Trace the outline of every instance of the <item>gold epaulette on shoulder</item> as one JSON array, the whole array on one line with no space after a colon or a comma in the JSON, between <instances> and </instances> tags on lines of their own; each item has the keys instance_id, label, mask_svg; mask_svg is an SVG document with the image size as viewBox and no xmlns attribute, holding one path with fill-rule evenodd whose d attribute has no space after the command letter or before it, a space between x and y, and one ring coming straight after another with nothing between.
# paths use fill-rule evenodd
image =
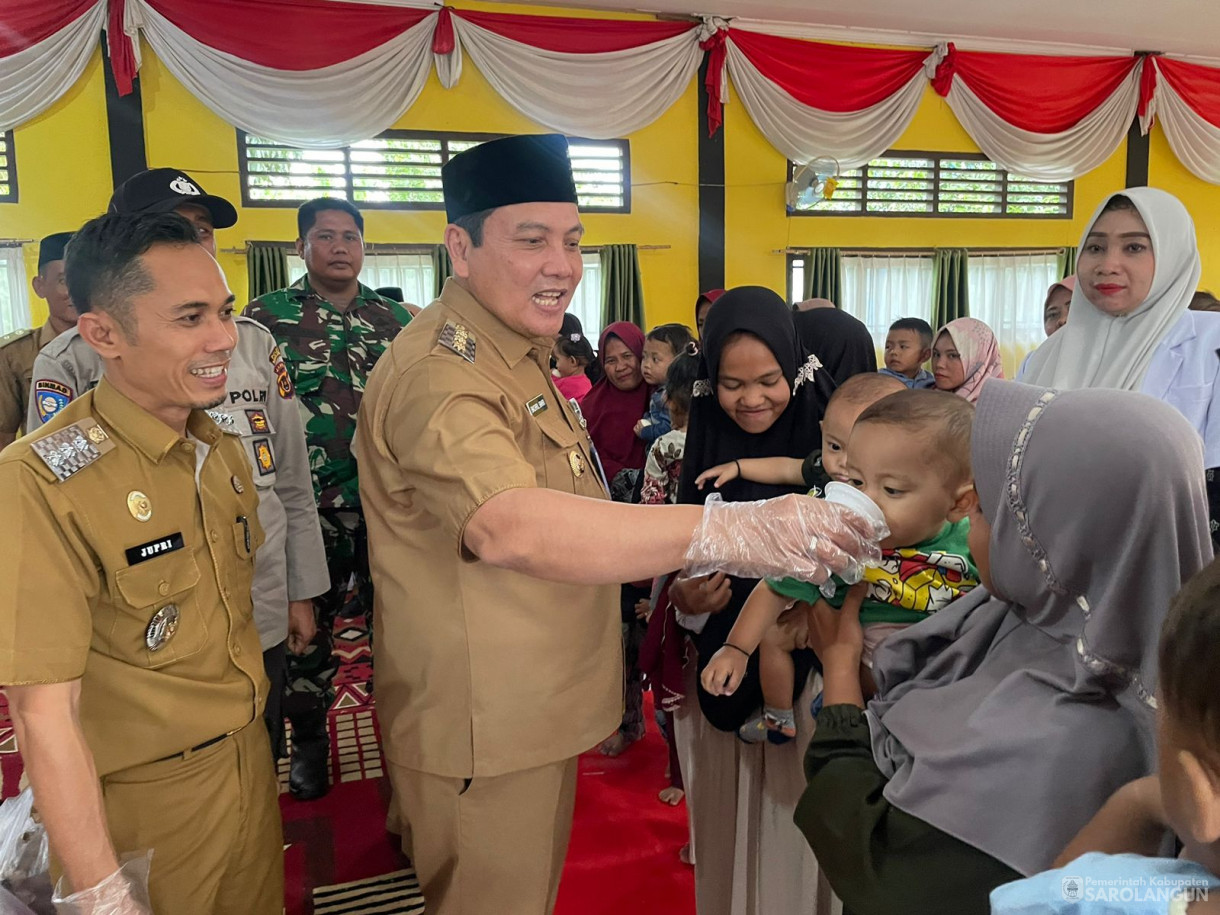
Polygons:
<instances>
[{"instance_id":1,"label":"gold epaulette on shoulder","mask_svg":"<svg viewBox=\"0 0 1220 915\"><path fill-rule=\"evenodd\" d=\"M446 322L442 329L438 340L439 344L451 350L472 364L475 362L476 348L476 341L464 325L453 322Z\"/></svg>"},{"instance_id":2,"label":"gold epaulette on shoulder","mask_svg":"<svg viewBox=\"0 0 1220 915\"><path fill-rule=\"evenodd\" d=\"M10 333L0 337L0 348L17 341L34 333L34 329L21 329Z\"/></svg>"},{"instance_id":3,"label":"gold epaulette on shoulder","mask_svg":"<svg viewBox=\"0 0 1220 915\"><path fill-rule=\"evenodd\" d=\"M31 450L47 465L61 482L98 460L101 456L116 446L98 422L90 416L78 422L42 436L30 443Z\"/></svg>"}]
</instances>

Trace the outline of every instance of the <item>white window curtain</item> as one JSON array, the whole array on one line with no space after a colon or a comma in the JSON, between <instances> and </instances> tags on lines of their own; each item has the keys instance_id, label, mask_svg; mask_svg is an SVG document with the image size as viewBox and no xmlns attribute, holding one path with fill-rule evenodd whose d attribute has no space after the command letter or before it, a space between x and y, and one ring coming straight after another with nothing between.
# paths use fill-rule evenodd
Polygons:
<instances>
[{"instance_id":1,"label":"white window curtain","mask_svg":"<svg viewBox=\"0 0 1220 915\"><path fill-rule=\"evenodd\" d=\"M864 322L872 335L878 350L883 350L888 329L893 322L903 317L917 317L929 322L932 312L933 258L925 255L844 255L841 260L842 296L841 308Z\"/></svg>"},{"instance_id":2,"label":"white window curtain","mask_svg":"<svg viewBox=\"0 0 1220 915\"><path fill-rule=\"evenodd\" d=\"M602 309L602 287L600 254L596 252L586 252L582 254L583 266L583 277L567 310L579 318L585 335L595 351L601 333Z\"/></svg>"},{"instance_id":3,"label":"white window curtain","mask_svg":"<svg viewBox=\"0 0 1220 915\"><path fill-rule=\"evenodd\" d=\"M0 242L0 336L6 335L14 331L26 329L32 325L26 275L23 260L22 249L19 245L4 246Z\"/></svg>"},{"instance_id":4,"label":"white window curtain","mask_svg":"<svg viewBox=\"0 0 1220 915\"><path fill-rule=\"evenodd\" d=\"M430 253L366 253L359 279L362 284L374 289L387 286L401 288L406 302L424 307L433 300L433 282L434 270ZM304 261L293 253L289 253L287 257L288 275L294 281L306 273Z\"/></svg>"},{"instance_id":5,"label":"white window curtain","mask_svg":"<svg viewBox=\"0 0 1220 915\"><path fill-rule=\"evenodd\" d=\"M996 335L1003 359L1005 378L1014 378L1024 357L1045 339L1043 324L1043 306L1049 286L1059 278L1058 254L1054 252L1038 253L973 255L968 259L969 315L986 323Z\"/></svg>"}]
</instances>

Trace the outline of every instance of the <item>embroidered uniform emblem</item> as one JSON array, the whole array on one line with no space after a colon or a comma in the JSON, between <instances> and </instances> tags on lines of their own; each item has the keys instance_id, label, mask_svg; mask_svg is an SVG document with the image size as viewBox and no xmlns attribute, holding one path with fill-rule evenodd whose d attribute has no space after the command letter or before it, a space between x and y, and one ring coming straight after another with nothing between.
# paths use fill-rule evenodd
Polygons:
<instances>
[{"instance_id":1,"label":"embroidered uniform emblem","mask_svg":"<svg viewBox=\"0 0 1220 915\"><path fill-rule=\"evenodd\" d=\"M266 475L275 471L275 465L272 450L268 439L263 438L254 440L252 444L256 461L260 475Z\"/></svg>"},{"instance_id":2,"label":"embroidered uniform emblem","mask_svg":"<svg viewBox=\"0 0 1220 915\"><path fill-rule=\"evenodd\" d=\"M245 411L252 433L268 433L270 429L265 411L252 409Z\"/></svg>"},{"instance_id":3,"label":"embroidered uniform emblem","mask_svg":"<svg viewBox=\"0 0 1220 915\"><path fill-rule=\"evenodd\" d=\"M92 417L32 441L30 448L55 474L59 481L64 481L98 459L101 455L115 447L113 443ZM95 431L102 436L100 440L94 439Z\"/></svg>"},{"instance_id":4,"label":"embroidered uniform emblem","mask_svg":"<svg viewBox=\"0 0 1220 915\"><path fill-rule=\"evenodd\" d=\"M133 518L141 522L147 522L152 516L153 511L151 501L147 495L138 490L133 490L127 496L126 503L129 511Z\"/></svg>"},{"instance_id":5,"label":"embroidered uniform emblem","mask_svg":"<svg viewBox=\"0 0 1220 915\"><path fill-rule=\"evenodd\" d=\"M233 415L217 410L209 410L205 411L217 426L226 431L234 429L235 421Z\"/></svg>"},{"instance_id":6,"label":"embroidered uniform emblem","mask_svg":"<svg viewBox=\"0 0 1220 915\"><path fill-rule=\"evenodd\" d=\"M475 362L476 348L476 340L463 325L452 322L446 322L437 341L443 346L450 349L472 364Z\"/></svg>"},{"instance_id":7,"label":"embroidered uniform emblem","mask_svg":"<svg viewBox=\"0 0 1220 915\"><path fill-rule=\"evenodd\" d=\"M46 423L69 403L74 398L71 389L62 383L49 379L39 379L34 384L32 396L34 400L39 418Z\"/></svg>"},{"instance_id":8,"label":"embroidered uniform emblem","mask_svg":"<svg viewBox=\"0 0 1220 915\"><path fill-rule=\"evenodd\" d=\"M277 345L269 352L269 359L277 380L277 393L283 399L289 399L293 396L294 388L279 346Z\"/></svg>"},{"instance_id":9,"label":"embroidered uniform emblem","mask_svg":"<svg viewBox=\"0 0 1220 915\"><path fill-rule=\"evenodd\" d=\"M199 196L201 193L197 186L195 185L184 176L180 175L171 181L169 186L171 190L180 195L191 196Z\"/></svg>"}]
</instances>

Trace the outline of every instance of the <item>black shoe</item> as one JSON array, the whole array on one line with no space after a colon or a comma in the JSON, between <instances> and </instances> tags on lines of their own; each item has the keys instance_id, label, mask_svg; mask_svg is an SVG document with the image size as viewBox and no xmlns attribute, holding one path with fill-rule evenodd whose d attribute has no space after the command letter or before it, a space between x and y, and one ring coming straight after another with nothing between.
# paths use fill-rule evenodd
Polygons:
<instances>
[{"instance_id":1,"label":"black shoe","mask_svg":"<svg viewBox=\"0 0 1220 915\"><path fill-rule=\"evenodd\" d=\"M293 720L292 745L289 781L289 790L293 797L299 800L311 800L323 797L330 790L328 775L330 750L329 737L325 725L326 720L325 713L312 713Z\"/></svg>"}]
</instances>

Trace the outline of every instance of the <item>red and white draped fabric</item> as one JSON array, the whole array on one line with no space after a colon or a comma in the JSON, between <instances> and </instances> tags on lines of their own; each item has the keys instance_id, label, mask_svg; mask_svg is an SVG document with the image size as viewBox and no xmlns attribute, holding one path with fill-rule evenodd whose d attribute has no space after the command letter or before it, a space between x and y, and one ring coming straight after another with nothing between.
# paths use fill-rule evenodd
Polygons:
<instances>
[{"instance_id":1,"label":"red and white draped fabric","mask_svg":"<svg viewBox=\"0 0 1220 915\"><path fill-rule=\"evenodd\" d=\"M859 167L887 150L907 128L918 107L926 84L925 65L932 56L925 50L888 50L828 44L731 28L722 35L728 72L747 112L769 142L791 160L801 162L820 156L833 156L844 170Z\"/></svg>"},{"instance_id":2,"label":"red and white draped fabric","mask_svg":"<svg viewBox=\"0 0 1220 915\"><path fill-rule=\"evenodd\" d=\"M138 31L172 74L217 115L248 132L297 147L337 147L368 139L388 128L416 101L427 80L436 13L425 10L323 0L207 0L125 0L124 32L131 43L133 66L138 67ZM118 72L119 87L133 75ZM110 34L112 50L117 36Z\"/></svg>"},{"instance_id":3,"label":"red and white draped fabric","mask_svg":"<svg viewBox=\"0 0 1220 915\"><path fill-rule=\"evenodd\" d=\"M1117 149L1133 122L1140 100L1141 59L1136 57L1060 57L961 51L949 44L932 83L937 92L945 97L954 114L983 152L1002 167L1027 178L1046 181L1072 180L1100 165Z\"/></svg>"},{"instance_id":4,"label":"red and white draped fabric","mask_svg":"<svg viewBox=\"0 0 1220 915\"><path fill-rule=\"evenodd\" d=\"M1196 177L1214 184L1220 184L1220 69L1171 58L1153 57L1146 62L1148 81L1146 88L1149 104L1141 113L1145 131L1149 129L1154 118L1158 120L1175 155Z\"/></svg>"},{"instance_id":5,"label":"red and white draped fabric","mask_svg":"<svg viewBox=\"0 0 1220 915\"><path fill-rule=\"evenodd\" d=\"M647 126L674 104L687 89L702 60L698 27L695 23L634 21L500 14L443 9L435 43L438 75L447 88L460 79L462 50L509 104L534 121L559 132L594 139L621 137ZM447 37L444 31L450 22L456 41Z\"/></svg>"},{"instance_id":6,"label":"red and white draped fabric","mask_svg":"<svg viewBox=\"0 0 1220 915\"><path fill-rule=\"evenodd\" d=\"M106 20L107 7L105 0L3 0L0 4L0 131L8 130L40 114L71 88L81 76L96 46Z\"/></svg>"}]
</instances>

